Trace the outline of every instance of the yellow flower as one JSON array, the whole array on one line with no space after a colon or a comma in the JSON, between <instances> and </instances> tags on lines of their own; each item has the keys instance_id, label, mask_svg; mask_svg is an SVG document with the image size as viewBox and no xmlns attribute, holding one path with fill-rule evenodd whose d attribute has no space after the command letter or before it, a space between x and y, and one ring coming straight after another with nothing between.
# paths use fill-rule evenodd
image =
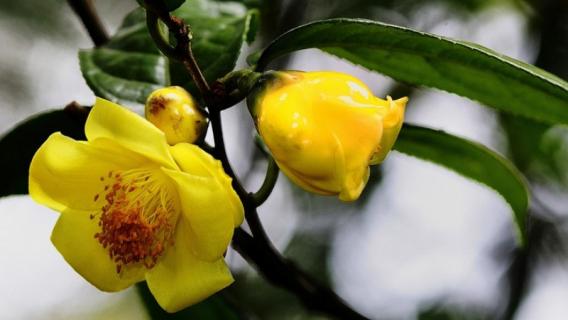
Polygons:
<instances>
[{"instance_id":1,"label":"yellow flower","mask_svg":"<svg viewBox=\"0 0 568 320\"><path fill-rule=\"evenodd\" d=\"M168 147L163 132L141 117L109 101L98 98L85 124L86 141L77 141L57 133L52 134L36 153L31 163L29 181L29 193L34 200L61 213L52 233L52 242L68 263L89 282L103 291L119 291L145 279L156 300L167 311L174 312L199 301L229 285L234 280L223 259L223 255L231 239L234 229L243 221L243 207L220 163L195 145L183 143Z\"/></svg>"},{"instance_id":2,"label":"yellow flower","mask_svg":"<svg viewBox=\"0 0 568 320\"><path fill-rule=\"evenodd\" d=\"M145 108L145 115L147 119L164 132L168 143L172 145L183 142L194 143L205 134L207 127L207 119L203 113L198 107L197 103L189 93L184 89L178 86L172 86L159 89L151 93L147 100Z\"/></svg>"},{"instance_id":3,"label":"yellow flower","mask_svg":"<svg viewBox=\"0 0 568 320\"><path fill-rule=\"evenodd\" d=\"M249 106L260 135L281 169L291 180L304 189L321 195L338 195L341 200L352 201L359 197L369 178L369 165L382 162L393 145L402 125L407 97L394 101L388 96L386 101L375 97L365 84L350 75L334 72L310 72L288 71L266 73L259 81L248 101Z\"/></svg>"}]
</instances>

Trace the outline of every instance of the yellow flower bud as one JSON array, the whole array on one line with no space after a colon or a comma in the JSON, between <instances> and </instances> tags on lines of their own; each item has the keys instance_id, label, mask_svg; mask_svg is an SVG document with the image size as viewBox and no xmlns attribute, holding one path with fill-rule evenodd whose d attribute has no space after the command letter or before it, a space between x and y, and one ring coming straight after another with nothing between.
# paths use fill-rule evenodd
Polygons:
<instances>
[{"instance_id":1,"label":"yellow flower bud","mask_svg":"<svg viewBox=\"0 0 568 320\"><path fill-rule=\"evenodd\" d=\"M393 145L402 125L407 97L393 101L389 96L386 100L375 97L366 85L350 75L334 72L310 72L289 71L264 73L247 101L260 135L281 169L291 180L304 189L321 195L338 195L342 201L353 201L359 197L369 178L369 165L382 162Z\"/></svg>"},{"instance_id":2,"label":"yellow flower bud","mask_svg":"<svg viewBox=\"0 0 568 320\"><path fill-rule=\"evenodd\" d=\"M206 131L208 122L206 117L198 107L197 103L189 93L181 87L174 86L157 89L148 97L145 108L145 115L148 120L165 133L167 141L171 146L182 142L193 143L203 136Z\"/></svg>"}]
</instances>

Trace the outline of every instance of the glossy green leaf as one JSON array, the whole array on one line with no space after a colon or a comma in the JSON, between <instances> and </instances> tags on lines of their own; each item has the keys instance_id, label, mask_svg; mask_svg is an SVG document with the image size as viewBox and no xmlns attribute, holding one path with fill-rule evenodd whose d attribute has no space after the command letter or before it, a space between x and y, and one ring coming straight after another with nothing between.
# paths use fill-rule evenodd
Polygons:
<instances>
[{"instance_id":1,"label":"glossy green leaf","mask_svg":"<svg viewBox=\"0 0 568 320\"><path fill-rule=\"evenodd\" d=\"M480 144L436 130L405 124L394 147L397 151L441 165L463 176L479 182L495 190L508 202L514 213L514 219L520 243L524 244L526 232L526 223L529 200L529 193L523 177L518 171L508 160Z\"/></svg>"},{"instance_id":2,"label":"glossy green leaf","mask_svg":"<svg viewBox=\"0 0 568 320\"><path fill-rule=\"evenodd\" d=\"M367 20L351 19L334 19L320 21L301 26L286 33L271 43L264 51L258 62L258 69L264 69L270 61L285 54L301 49L318 48L375 71L380 72L397 80L411 84L428 86L459 94L506 112L550 123L568 123L568 83L555 76L535 67L502 55L477 45L445 38L400 27Z\"/></svg>"},{"instance_id":3,"label":"glossy green leaf","mask_svg":"<svg viewBox=\"0 0 568 320\"><path fill-rule=\"evenodd\" d=\"M138 8L126 17L117 32L105 46L95 49L81 50L79 55L81 70L87 83L96 95L132 108L138 112L142 112L142 107L148 95L153 91L169 84L167 63L167 59L160 54L153 41L147 32L144 9Z\"/></svg>"},{"instance_id":4,"label":"glossy green leaf","mask_svg":"<svg viewBox=\"0 0 568 320\"><path fill-rule=\"evenodd\" d=\"M32 157L44 141L54 132L61 132L65 135L77 139L85 139L84 132L84 123L86 119L86 110L84 115L73 112L62 110L55 110L36 115L18 124L0 139L0 165L3 169L2 178L2 182L0 185L0 197L3 196L28 193L28 172Z\"/></svg>"},{"instance_id":5,"label":"glossy green leaf","mask_svg":"<svg viewBox=\"0 0 568 320\"><path fill-rule=\"evenodd\" d=\"M138 112L142 112L146 98L155 89L172 84L183 86L196 93L185 68L176 62L171 62L159 52L149 34L146 25L145 12L143 8L138 8L128 15L108 44L99 48L82 50L79 55L82 73L87 83L96 95L132 108ZM243 3L208 0L188 0L172 13L191 25L193 36L192 46L196 59L209 82L223 76L234 68L244 40L253 38L254 28L250 28L255 11L250 11Z\"/></svg>"}]
</instances>

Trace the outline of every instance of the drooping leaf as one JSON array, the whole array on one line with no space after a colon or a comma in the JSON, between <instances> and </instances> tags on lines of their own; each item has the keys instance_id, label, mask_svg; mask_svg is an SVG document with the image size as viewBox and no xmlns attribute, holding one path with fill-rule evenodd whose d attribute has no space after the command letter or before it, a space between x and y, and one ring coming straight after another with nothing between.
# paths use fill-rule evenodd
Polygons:
<instances>
[{"instance_id":1,"label":"drooping leaf","mask_svg":"<svg viewBox=\"0 0 568 320\"><path fill-rule=\"evenodd\" d=\"M479 182L495 190L508 202L514 213L514 220L517 230L517 235L521 244L525 242L526 228L526 222L529 200L529 192L523 177L518 171L508 160L480 144L436 130L405 124L394 147L397 151L441 165L463 176Z\"/></svg>"},{"instance_id":2,"label":"drooping leaf","mask_svg":"<svg viewBox=\"0 0 568 320\"><path fill-rule=\"evenodd\" d=\"M147 96L155 89L169 85L181 85L196 94L190 78L183 66L178 63L169 61L157 49L147 30L144 8L138 8L128 15L108 44L102 47L80 51L79 55L82 73L87 83L96 95L132 108L141 114ZM192 47L196 58L208 81L212 81L223 76L234 68L244 40L253 38L251 32L257 31L250 28L255 11L248 10L244 4L237 2L206 0L187 0L172 13L181 18L190 25L193 35Z\"/></svg>"},{"instance_id":3,"label":"drooping leaf","mask_svg":"<svg viewBox=\"0 0 568 320\"><path fill-rule=\"evenodd\" d=\"M367 20L351 19L333 19L320 21L301 26L286 33L272 42L264 51L258 62L258 69L264 69L269 62L278 57L297 50L311 48L318 48L375 71L380 72L397 80L411 84L428 86L459 94L506 112L550 123L568 123L568 83L555 76L535 67L502 55L478 45L449 39L400 27Z\"/></svg>"},{"instance_id":4,"label":"drooping leaf","mask_svg":"<svg viewBox=\"0 0 568 320\"><path fill-rule=\"evenodd\" d=\"M2 182L0 185L0 197L9 195L24 194L28 194L28 172L32 157L44 141L54 132L61 132L65 135L77 139L85 139L83 130L87 111L83 114L71 111L69 109L50 111L36 115L18 124L0 139L0 165L3 169Z\"/></svg>"}]
</instances>

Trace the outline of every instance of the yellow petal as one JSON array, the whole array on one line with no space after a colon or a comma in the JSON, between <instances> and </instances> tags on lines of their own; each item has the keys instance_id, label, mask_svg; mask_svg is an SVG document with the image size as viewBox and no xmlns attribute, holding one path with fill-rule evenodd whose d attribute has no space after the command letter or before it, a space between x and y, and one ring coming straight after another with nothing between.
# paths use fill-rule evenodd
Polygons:
<instances>
[{"instance_id":1,"label":"yellow petal","mask_svg":"<svg viewBox=\"0 0 568 320\"><path fill-rule=\"evenodd\" d=\"M209 261L214 261L220 258L226 250L232 237L234 229L234 208L231 202L226 196L226 192L213 178L194 176L183 172L163 169L166 174L171 177L177 186L182 212L182 217L189 223L187 232L192 244L192 252L201 259Z\"/></svg>"},{"instance_id":2,"label":"yellow petal","mask_svg":"<svg viewBox=\"0 0 568 320\"><path fill-rule=\"evenodd\" d=\"M99 138L107 138L115 141L127 149L140 154L168 168L177 168L168 150L168 147L164 133L145 119L123 107L101 98L97 98L96 102L88 117L85 127L85 133L88 141L93 141Z\"/></svg>"},{"instance_id":3,"label":"yellow petal","mask_svg":"<svg viewBox=\"0 0 568 320\"><path fill-rule=\"evenodd\" d=\"M240 199L232 187L232 180L224 171L220 162L204 151L195 145L184 143L180 143L170 148L171 153L181 170L192 175L213 178L219 185L222 190L220 190L226 197L232 207L230 211L234 216L234 226L237 227L243 222L244 216L244 211Z\"/></svg>"},{"instance_id":4,"label":"yellow petal","mask_svg":"<svg viewBox=\"0 0 568 320\"><path fill-rule=\"evenodd\" d=\"M379 147L379 151L373 155L370 164L378 164L382 162L390 151L395 143L403 123L405 108L408 98L406 97L393 101L389 95L387 98L390 107L388 112L383 119L383 135L382 135Z\"/></svg>"},{"instance_id":5,"label":"yellow petal","mask_svg":"<svg viewBox=\"0 0 568 320\"><path fill-rule=\"evenodd\" d=\"M146 279L150 290L162 308L169 312L176 312L188 306L199 302L226 287L233 282L233 278L222 257L212 262L202 261L192 254L191 239L187 236L189 228L184 220L180 219L177 226L174 245L168 249L158 264L147 272Z\"/></svg>"},{"instance_id":6,"label":"yellow petal","mask_svg":"<svg viewBox=\"0 0 568 320\"><path fill-rule=\"evenodd\" d=\"M84 278L100 290L112 292L124 289L137 282L143 280L145 270L143 267L133 268L124 268L120 276L116 271L116 264L110 259L108 251L93 237L99 230L97 219L91 219L88 212L84 211L65 210L59 218L52 232L51 240L57 249L63 256L68 263Z\"/></svg>"},{"instance_id":7,"label":"yellow petal","mask_svg":"<svg viewBox=\"0 0 568 320\"><path fill-rule=\"evenodd\" d=\"M318 194L323 195L333 195L337 192L328 191L330 190L321 189L312 184L313 180L308 177L303 176L301 172L296 171L289 167L284 164L280 163L276 161L280 170L293 182L305 190Z\"/></svg>"},{"instance_id":8,"label":"yellow petal","mask_svg":"<svg viewBox=\"0 0 568 320\"><path fill-rule=\"evenodd\" d=\"M62 211L68 208L79 210L89 210L100 209L101 205L94 200L95 196L104 190L104 183L100 179L108 174L112 170L135 167L147 161L146 159L119 146L105 139L100 139L94 143L89 143L75 140L54 132L37 151L33 158L30 166L29 183L29 194L35 201L58 211Z\"/></svg>"}]
</instances>

